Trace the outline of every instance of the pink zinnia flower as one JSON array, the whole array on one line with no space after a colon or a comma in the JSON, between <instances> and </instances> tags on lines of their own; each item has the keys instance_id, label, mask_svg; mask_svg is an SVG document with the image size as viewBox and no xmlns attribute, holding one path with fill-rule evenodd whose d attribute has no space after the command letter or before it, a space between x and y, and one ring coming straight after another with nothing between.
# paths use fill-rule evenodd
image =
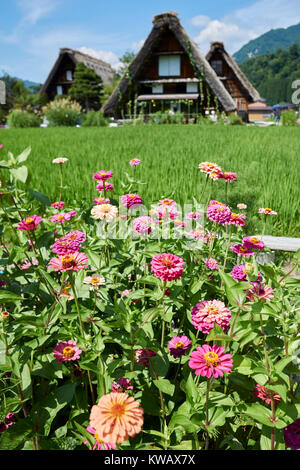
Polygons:
<instances>
[{"instance_id":1,"label":"pink zinnia flower","mask_svg":"<svg viewBox=\"0 0 300 470\"><path fill-rule=\"evenodd\" d=\"M142 204L142 198L137 194L136 194L130 193L132 194L128 194L121 196L121 202L124 207L128 209L132 207L133 205L137 205L135 206Z\"/></svg>"},{"instance_id":2,"label":"pink zinnia flower","mask_svg":"<svg viewBox=\"0 0 300 470\"><path fill-rule=\"evenodd\" d=\"M221 172L219 175L219 179L225 179L226 182L230 182L231 183L233 181L237 181L237 174L233 172Z\"/></svg>"},{"instance_id":3,"label":"pink zinnia flower","mask_svg":"<svg viewBox=\"0 0 300 470\"><path fill-rule=\"evenodd\" d=\"M114 187L113 184L109 183L106 183L102 181L96 186L96 190L99 192L103 192L105 188L105 191L113 191Z\"/></svg>"},{"instance_id":4,"label":"pink zinnia flower","mask_svg":"<svg viewBox=\"0 0 300 470\"><path fill-rule=\"evenodd\" d=\"M214 270L218 270L219 268L218 262L215 259L211 258L209 259L205 259L204 262L209 269Z\"/></svg>"},{"instance_id":5,"label":"pink zinnia flower","mask_svg":"<svg viewBox=\"0 0 300 470\"><path fill-rule=\"evenodd\" d=\"M186 214L185 218L191 220L197 220L201 218L202 216L202 214L195 212L191 212Z\"/></svg>"},{"instance_id":6,"label":"pink zinnia flower","mask_svg":"<svg viewBox=\"0 0 300 470\"><path fill-rule=\"evenodd\" d=\"M192 342L187 336L183 336L179 337L180 336L174 336L170 341L168 345L169 351L171 355L175 358L179 358L185 354L191 347L192 346Z\"/></svg>"},{"instance_id":7,"label":"pink zinnia flower","mask_svg":"<svg viewBox=\"0 0 300 470\"><path fill-rule=\"evenodd\" d=\"M129 164L131 165L129 166L136 166L140 164L141 162L142 161L137 158L133 158L135 159L130 160Z\"/></svg>"},{"instance_id":8,"label":"pink zinnia flower","mask_svg":"<svg viewBox=\"0 0 300 470\"><path fill-rule=\"evenodd\" d=\"M231 218L231 211L226 205L220 204L212 204L214 205L209 205L207 209L207 216L211 221L216 222L220 225L224 224L228 224Z\"/></svg>"},{"instance_id":9,"label":"pink zinnia flower","mask_svg":"<svg viewBox=\"0 0 300 470\"><path fill-rule=\"evenodd\" d=\"M255 396L261 399L267 403L269 406L271 403L271 393L273 394L273 398L275 405L281 401L281 396L278 394L274 392L272 392L265 387L260 385L257 382L256 386L256 390L254 393Z\"/></svg>"},{"instance_id":10,"label":"pink zinnia flower","mask_svg":"<svg viewBox=\"0 0 300 470\"><path fill-rule=\"evenodd\" d=\"M56 258L52 258L48 264L48 268L52 268L56 271L66 272L67 271L79 271L80 269L84 269L88 267L85 263L88 261L88 257L83 253L75 252L77 253L63 255Z\"/></svg>"},{"instance_id":11,"label":"pink zinnia flower","mask_svg":"<svg viewBox=\"0 0 300 470\"><path fill-rule=\"evenodd\" d=\"M53 160L52 159L52 163L58 164L62 164L68 161L68 158L58 157L60 158L57 158Z\"/></svg>"},{"instance_id":12,"label":"pink zinnia flower","mask_svg":"<svg viewBox=\"0 0 300 470\"><path fill-rule=\"evenodd\" d=\"M248 248L260 250L260 251L264 249L264 242L262 241L257 237L249 236L251 237L247 237L243 238L243 246L247 247Z\"/></svg>"},{"instance_id":13,"label":"pink zinnia flower","mask_svg":"<svg viewBox=\"0 0 300 470\"><path fill-rule=\"evenodd\" d=\"M121 297L125 297L126 296L133 291L131 290L133 289L126 289L122 291L121 296Z\"/></svg>"},{"instance_id":14,"label":"pink zinnia flower","mask_svg":"<svg viewBox=\"0 0 300 470\"><path fill-rule=\"evenodd\" d=\"M42 217L38 216L34 214L34 215L25 218L25 219L18 223L18 228L19 230L30 231L35 230L39 224L42 220Z\"/></svg>"},{"instance_id":15,"label":"pink zinnia flower","mask_svg":"<svg viewBox=\"0 0 300 470\"><path fill-rule=\"evenodd\" d=\"M27 262L21 265L20 269L25 270L29 269L33 266L37 266L39 264L38 260L34 259L30 260L32 261L27 261Z\"/></svg>"},{"instance_id":16,"label":"pink zinnia flower","mask_svg":"<svg viewBox=\"0 0 300 470\"><path fill-rule=\"evenodd\" d=\"M176 205L176 202L174 200L165 198L165 199L160 200L158 203L159 205L168 206L172 206Z\"/></svg>"},{"instance_id":17,"label":"pink zinnia flower","mask_svg":"<svg viewBox=\"0 0 300 470\"><path fill-rule=\"evenodd\" d=\"M230 273L235 281L247 281L247 274L245 270L245 265L237 265L232 269L231 273Z\"/></svg>"},{"instance_id":18,"label":"pink zinnia flower","mask_svg":"<svg viewBox=\"0 0 300 470\"><path fill-rule=\"evenodd\" d=\"M133 390L133 386L131 384L130 380L122 377L116 383L114 380L112 387L112 392L115 393L122 393L127 391L125 390Z\"/></svg>"},{"instance_id":19,"label":"pink zinnia flower","mask_svg":"<svg viewBox=\"0 0 300 470\"><path fill-rule=\"evenodd\" d=\"M0 149L4 148L4 145L2 144L0 144Z\"/></svg>"},{"instance_id":20,"label":"pink zinnia flower","mask_svg":"<svg viewBox=\"0 0 300 470\"><path fill-rule=\"evenodd\" d=\"M50 220L53 222L59 223L63 223L70 220L70 219L76 215L77 215L77 212L75 211L70 211L72 212L64 213L60 213L53 216L52 217Z\"/></svg>"},{"instance_id":21,"label":"pink zinnia flower","mask_svg":"<svg viewBox=\"0 0 300 470\"><path fill-rule=\"evenodd\" d=\"M55 240L55 242L51 248L54 253L61 255L71 254L79 251L80 247L84 242L86 238L85 233L78 231L73 231L75 232L70 232L60 238Z\"/></svg>"},{"instance_id":22,"label":"pink zinnia flower","mask_svg":"<svg viewBox=\"0 0 300 470\"><path fill-rule=\"evenodd\" d=\"M90 426L89 426L85 429L94 436L95 442L91 449L89 450L109 450L116 449L116 444L108 442L104 442L101 440L100 440L98 435L94 428L93 428ZM87 444L88 441L86 440L85 439L84 444Z\"/></svg>"},{"instance_id":23,"label":"pink zinnia flower","mask_svg":"<svg viewBox=\"0 0 300 470\"><path fill-rule=\"evenodd\" d=\"M99 171L93 175L93 179L96 180L105 181L110 178L113 177L113 172L111 170L107 171L102 170L100 171Z\"/></svg>"},{"instance_id":24,"label":"pink zinnia flower","mask_svg":"<svg viewBox=\"0 0 300 470\"><path fill-rule=\"evenodd\" d=\"M79 359L82 352L76 345L77 342L72 340L68 340L70 341L63 341L61 342L54 348L53 352L54 356L59 364L66 361L73 361Z\"/></svg>"},{"instance_id":25,"label":"pink zinnia flower","mask_svg":"<svg viewBox=\"0 0 300 470\"><path fill-rule=\"evenodd\" d=\"M0 421L0 434L4 432L6 430L16 422L16 419L14 413L11 412L7 414L3 422Z\"/></svg>"},{"instance_id":26,"label":"pink zinnia flower","mask_svg":"<svg viewBox=\"0 0 300 470\"><path fill-rule=\"evenodd\" d=\"M269 208L260 208L258 212L258 213L266 215L277 215L277 212L276 212Z\"/></svg>"},{"instance_id":27,"label":"pink zinnia flower","mask_svg":"<svg viewBox=\"0 0 300 470\"><path fill-rule=\"evenodd\" d=\"M153 272L154 276L159 278L166 282L175 280L179 279L182 275L185 264L183 259L175 255L168 253L159 254L154 256L151 261L151 271Z\"/></svg>"},{"instance_id":28,"label":"pink zinnia flower","mask_svg":"<svg viewBox=\"0 0 300 470\"><path fill-rule=\"evenodd\" d=\"M207 174L210 178L214 180L218 179L219 175L222 171L221 167L214 163L207 162L203 162L199 164L199 168L203 173Z\"/></svg>"},{"instance_id":29,"label":"pink zinnia flower","mask_svg":"<svg viewBox=\"0 0 300 470\"><path fill-rule=\"evenodd\" d=\"M110 203L110 199L108 198L104 198L100 196L100 197L94 199L93 202L97 204L97 205L108 204Z\"/></svg>"},{"instance_id":30,"label":"pink zinnia flower","mask_svg":"<svg viewBox=\"0 0 300 470\"><path fill-rule=\"evenodd\" d=\"M155 216L159 219L165 219L169 218L174 219L178 217L180 215L179 214L176 208L176 205L169 205L171 206L165 205L160 205L155 212Z\"/></svg>"},{"instance_id":31,"label":"pink zinnia flower","mask_svg":"<svg viewBox=\"0 0 300 470\"><path fill-rule=\"evenodd\" d=\"M284 438L286 446L292 449L293 450L300 450L300 419L297 419L296 421L284 428Z\"/></svg>"},{"instance_id":32,"label":"pink zinnia flower","mask_svg":"<svg viewBox=\"0 0 300 470\"><path fill-rule=\"evenodd\" d=\"M55 203L51 204L51 207L55 209L61 209L65 207L65 203L63 201L59 201L57 202L53 202Z\"/></svg>"},{"instance_id":33,"label":"pink zinnia flower","mask_svg":"<svg viewBox=\"0 0 300 470\"><path fill-rule=\"evenodd\" d=\"M151 217L147 216L142 216L133 220L132 223L134 227L135 231L142 235L149 234L150 234L152 230L151 226L153 223L153 221Z\"/></svg>"},{"instance_id":34,"label":"pink zinnia flower","mask_svg":"<svg viewBox=\"0 0 300 470\"><path fill-rule=\"evenodd\" d=\"M204 345L201 347L197 347L196 351L192 352L190 357L189 366L190 368L195 369L195 374L198 375L209 378L213 376L214 378L223 377L224 372L230 373L233 366L232 355L230 354L224 354L225 349L226 348L214 345L212 347L208 345Z\"/></svg>"},{"instance_id":35,"label":"pink zinnia flower","mask_svg":"<svg viewBox=\"0 0 300 470\"><path fill-rule=\"evenodd\" d=\"M192 317L192 323L194 327L198 330L202 331L204 334L208 334L214 327L215 323L219 325L225 332L228 328L230 323L231 317L231 311L227 308L223 302L216 300L210 301L202 301L196 304L191 313Z\"/></svg>"},{"instance_id":36,"label":"pink zinnia flower","mask_svg":"<svg viewBox=\"0 0 300 470\"><path fill-rule=\"evenodd\" d=\"M231 250L235 253L242 256L246 257L250 257L250 256L254 255L254 253L252 249L246 247L241 244L237 244L239 245L235 245L231 246Z\"/></svg>"},{"instance_id":37,"label":"pink zinnia flower","mask_svg":"<svg viewBox=\"0 0 300 470\"><path fill-rule=\"evenodd\" d=\"M149 367L149 362L151 357L155 357L157 355L155 352L148 348L144 349L140 349L136 350L136 360L137 364L144 365L145 367Z\"/></svg>"},{"instance_id":38,"label":"pink zinnia flower","mask_svg":"<svg viewBox=\"0 0 300 470\"><path fill-rule=\"evenodd\" d=\"M191 231L187 234L195 240L201 239L205 239L206 233L205 235L205 231L196 229Z\"/></svg>"},{"instance_id":39,"label":"pink zinnia flower","mask_svg":"<svg viewBox=\"0 0 300 470\"><path fill-rule=\"evenodd\" d=\"M247 216L243 214L237 213L231 213L231 215L228 224L230 225L241 226L245 226L245 221L247 218Z\"/></svg>"},{"instance_id":40,"label":"pink zinnia flower","mask_svg":"<svg viewBox=\"0 0 300 470\"><path fill-rule=\"evenodd\" d=\"M268 300L269 302L273 297L274 299L273 289L270 287L268 287L260 282L258 279L257 281L251 282L252 286L253 286L248 292L246 297L252 302Z\"/></svg>"},{"instance_id":41,"label":"pink zinnia flower","mask_svg":"<svg viewBox=\"0 0 300 470\"><path fill-rule=\"evenodd\" d=\"M175 226L181 227L184 228L185 226L185 222L179 219L174 219L176 220L173 220Z\"/></svg>"}]
</instances>

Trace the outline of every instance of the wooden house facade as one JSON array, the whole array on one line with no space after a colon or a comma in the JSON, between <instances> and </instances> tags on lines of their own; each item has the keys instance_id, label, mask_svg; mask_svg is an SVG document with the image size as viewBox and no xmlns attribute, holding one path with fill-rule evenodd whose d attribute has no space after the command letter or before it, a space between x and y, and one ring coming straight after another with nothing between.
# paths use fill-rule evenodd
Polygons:
<instances>
[{"instance_id":1,"label":"wooden house facade","mask_svg":"<svg viewBox=\"0 0 300 470\"><path fill-rule=\"evenodd\" d=\"M180 111L190 115L203 113L207 110L223 111L230 113L236 111L236 104L232 97L208 62L201 54L195 43L190 39L178 20L177 12L167 12L153 17L153 27L143 46L129 66L127 72L102 108L104 114L116 117L123 117L136 114L148 114L162 110Z\"/></svg>"},{"instance_id":2,"label":"wooden house facade","mask_svg":"<svg viewBox=\"0 0 300 470\"><path fill-rule=\"evenodd\" d=\"M50 73L41 90L41 95L46 93L50 101L54 99L56 95L66 95L73 82L74 73L77 62L83 62L88 67L92 69L101 77L104 84L108 84L114 73L110 65L110 64L83 53L79 51L68 48L60 48L59 55Z\"/></svg>"},{"instance_id":3,"label":"wooden house facade","mask_svg":"<svg viewBox=\"0 0 300 470\"><path fill-rule=\"evenodd\" d=\"M206 57L207 60L216 73L226 89L229 92L235 103L237 113L239 114L247 120L248 116L248 108L249 104L260 101L261 98L258 92L248 80L232 56L226 51L223 42L212 42L210 49Z\"/></svg>"}]
</instances>

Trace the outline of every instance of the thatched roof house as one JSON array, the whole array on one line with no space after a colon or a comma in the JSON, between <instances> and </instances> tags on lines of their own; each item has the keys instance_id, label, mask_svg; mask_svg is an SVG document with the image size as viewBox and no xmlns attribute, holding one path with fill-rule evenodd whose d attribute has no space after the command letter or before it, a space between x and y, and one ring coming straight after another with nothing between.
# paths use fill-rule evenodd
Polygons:
<instances>
[{"instance_id":1,"label":"thatched roof house","mask_svg":"<svg viewBox=\"0 0 300 470\"><path fill-rule=\"evenodd\" d=\"M176 12L167 12L154 16L153 21L153 28L141 49L130 64L127 72L102 108L102 110L106 115L119 116L132 113L134 106L143 106L144 113L173 108L177 110L185 111L188 106L189 112L204 113L206 109L216 109L227 113L234 112L236 108L236 104L220 79L181 25Z\"/></svg>"},{"instance_id":2,"label":"thatched roof house","mask_svg":"<svg viewBox=\"0 0 300 470\"><path fill-rule=\"evenodd\" d=\"M211 46L206 58L236 103L237 111L248 111L248 104L262 100L258 92L249 81L241 70L235 60L225 49L223 42L212 42Z\"/></svg>"},{"instance_id":3,"label":"thatched roof house","mask_svg":"<svg viewBox=\"0 0 300 470\"><path fill-rule=\"evenodd\" d=\"M88 67L94 70L101 77L104 84L108 84L114 73L110 65L104 61L83 53L80 51L67 48L60 48L59 55L49 75L42 88L40 93L48 95L49 99L53 99L58 94L67 94L67 93L73 82L74 71L77 63L82 62Z\"/></svg>"}]
</instances>

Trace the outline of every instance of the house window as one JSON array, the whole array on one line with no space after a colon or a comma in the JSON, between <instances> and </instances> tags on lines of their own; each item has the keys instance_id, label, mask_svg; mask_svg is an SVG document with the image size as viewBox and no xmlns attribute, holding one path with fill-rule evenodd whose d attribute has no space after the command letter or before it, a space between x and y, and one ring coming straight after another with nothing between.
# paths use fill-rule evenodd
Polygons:
<instances>
[{"instance_id":1,"label":"house window","mask_svg":"<svg viewBox=\"0 0 300 470\"><path fill-rule=\"evenodd\" d=\"M197 93L198 91L198 84L196 83L187 83L186 88L186 92L189 93Z\"/></svg>"},{"instance_id":2,"label":"house window","mask_svg":"<svg viewBox=\"0 0 300 470\"><path fill-rule=\"evenodd\" d=\"M72 71L71 70L67 70L66 73L66 80L68 81L72 81L73 77Z\"/></svg>"},{"instance_id":3,"label":"house window","mask_svg":"<svg viewBox=\"0 0 300 470\"><path fill-rule=\"evenodd\" d=\"M180 76L180 56L172 55L166 55L162 56L159 56L159 76Z\"/></svg>"},{"instance_id":4,"label":"house window","mask_svg":"<svg viewBox=\"0 0 300 470\"><path fill-rule=\"evenodd\" d=\"M211 62L211 65L212 67L215 71L217 75L221 75L223 72L223 64L221 60L215 60Z\"/></svg>"},{"instance_id":5,"label":"house window","mask_svg":"<svg viewBox=\"0 0 300 470\"><path fill-rule=\"evenodd\" d=\"M63 89L61 85L58 85L57 88L57 95L62 95L63 93Z\"/></svg>"},{"instance_id":6,"label":"house window","mask_svg":"<svg viewBox=\"0 0 300 470\"><path fill-rule=\"evenodd\" d=\"M152 93L155 94L162 94L163 92L163 85L161 84L152 84Z\"/></svg>"}]
</instances>

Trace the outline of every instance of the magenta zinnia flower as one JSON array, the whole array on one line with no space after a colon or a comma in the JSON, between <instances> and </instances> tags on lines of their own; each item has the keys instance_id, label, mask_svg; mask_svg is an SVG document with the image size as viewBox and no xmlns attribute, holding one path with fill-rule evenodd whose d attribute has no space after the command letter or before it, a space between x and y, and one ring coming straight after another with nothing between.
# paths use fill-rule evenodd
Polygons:
<instances>
[{"instance_id":1,"label":"magenta zinnia flower","mask_svg":"<svg viewBox=\"0 0 300 470\"><path fill-rule=\"evenodd\" d=\"M232 354L224 354L225 348L215 345L211 346L207 345L203 345L202 347L197 347L196 351L192 352L190 357L189 366L190 368L195 369L195 374L198 375L209 378L213 376L214 378L223 377L225 371L226 372L230 373L233 365L232 358Z\"/></svg>"},{"instance_id":2,"label":"magenta zinnia flower","mask_svg":"<svg viewBox=\"0 0 300 470\"><path fill-rule=\"evenodd\" d=\"M185 218L191 220L197 220L201 218L202 216L202 214L195 212L191 212L186 214Z\"/></svg>"},{"instance_id":3,"label":"magenta zinnia flower","mask_svg":"<svg viewBox=\"0 0 300 470\"><path fill-rule=\"evenodd\" d=\"M125 390L133 390L133 386L131 384L130 380L122 377L116 383L114 380L112 387L112 392L115 393L122 393L127 391Z\"/></svg>"},{"instance_id":4,"label":"magenta zinnia flower","mask_svg":"<svg viewBox=\"0 0 300 470\"><path fill-rule=\"evenodd\" d=\"M140 349L136 350L136 362L141 365L144 365L145 367L149 367L149 362L151 357L155 357L157 355L155 352L148 348L144 349Z\"/></svg>"},{"instance_id":5,"label":"magenta zinnia flower","mask_svg":"<svg viewBox=\"0 0 300 470\"><path fill-rule=\"evenodd\" d=\"M237 174L233 172L221 172L219 175L219 179L225 179L226 182L230 182L231 183L233 181L237 181Z\"/></svg>"},{"instance_id":6,"label":"magenta zinnia flower","mask_svg":"<svg viewBox=\"0 0 300 470\"><path fill-rule=\"evenodd\" d=\"M171 206L176 205L176 202L174 200L165 198L166 199L159 200L158 204L161 205L167 206Z\"/></svg>"},{"instance_id":7,"label":"magenta zinnia flower","mask_svg":"<svg viewBox=\"0 0 300 470\"><path fill-rule=\"evenodd\" d=\"M96 190L99 192L101 192L105 190L106 191L113 191L114 187L113 184L109 183L106 183L102 181L96 186Z\"/></svg>"},{"instance_id":8,"label":"magenta zinnia flower","mask_svg":"<svg viewBox=\"0 0 300 470\"><path fill-rule=\"evenodd\" d=\"M231 218L231 211L226 205L222 204L212 204L214 205L209 205L207 208L207 216L211 221L216 222L220 225L224 224L228 224Z\"/></svg>"},{"instance_id":9,"label":"magenta zinnia flower","mask_svg":"<svg viewBox=\"0 0 300 470\"><path fill-rule=\"evenodd\" d=\"M20 230L31 231L36 229L39 224L42 220L42 217L35 215L31 215L33 216L27 217L19 223L18 224L18 229Z\"/></svg>"},{"instance_id":10,"label":"magenta zinnia flower","mask_svg":"<svg viewBox=\"0 0 300 470\"><path fill-rule=\"evenodd\" d=\"M83 253L76 252L72 254L68 254L51 259L48 265L48 268L52 268L56 271L62 271L60 272L71 271L79 271L80 269L84 269L88 267L85 263L88 261L88 257Z\"/></svg>"},{"instance_id":11,"label":"magenta zinnia flower","mask_svg":"<svg viewBox=\"0 0 300 470\"><path fill-rule=\"evenodd\" d=\"M252 282L251 283L253 287L248 291L248 292L246 297L252 302L258 301L262 301L266 300L270 301L274 296L272 287L268 287L260 282L261 281L257 280Z\"/></svg>"},{"instance_id":12,"label":"magenta zinnia flower","mask_svg":"<svg viewBox=\"0 0 300 470\"><path fill-rule=\"evenodd\" d=\"M70 341L63 341L58 344L53 350L54 356L59 364L66 361L73 361L79 359L82 351L76 345L77 342L72 340L68 340Z\"/></svg>"},{"instance_id":13,"label":"magenta zinnia flower","mask_svg":"<svg viewBox=\"0 0 300 470\"><path fill-rule=\"evenodd\" d=\"M257 237L249 236L251 237L247 237L243 238L243 246L248 247L246 248L256 249L260 250L260 251L264 249L264 242L262 241Z\"/></svg>"},{"instance_id":14,"label":"magenta zinnia flower","mask_svg":"<svg viewBox=\"0 0 300 470\"><path fill-rule=\"evenodd\" d=\"M150 234L152 230L151 226L153 223L153 221L151 217L147 216L142 216L133 220L132 223L134 227L135 231L142 235L149 234Z\"/></svg>"},{"instance_id":15,"label":"magenta zinnia flower","mask_svg":"<svg viewBox=\"0 0 300 470\"><path fill-rule=\"evenodd\" d=\"M254 255L254 253L252 249L246 247L241 244L237 244L239 245L235 245L231 246L231 250L237 254L245 257L249 257L253 255Z\"/></svg>"},{"instance_id":16,"label":"magenta zinnia flower","mask_svg":"<svg viewBox=\"0 0 300 470\"><path fill-rule=\"evenodd\" d=\"M231 213L231 215L228 224L230 225L241 226L245 226L245 221L247 218L247 216L243 214L237 213Z\"/></svg>"},{"instance_id":17,"label":"magenta zinnia flower","mask_svg":"<svg viewBox=\"0 0 300 470\"><path fill-rule=\"evenodd\" d=\"M128 194L121 196L121 202L124 207L128 209L134 205L138 205L142 204L142 198L137 194L136 194L130 193L132 194Z\"/></svg>"},{"instance_id":18,"label":"magenta zinnia flower","mask_svg":"<svg viewBox=\"0 0 300 470\"><path fill-rule=\"evenodd\" d=\"M277 212L274 211L270 208L260 208L258 212L258 213L266 215L277 215Z\"/></svg>"},{"instance_id":19,"label":"magenta zinnia flower","mask_svg":"<svg viewBox=\"0 0 300 470\"><path fill-rule=\"evenodd\" d=\"M275 405L281 401L281 396L278 394L274 392L272 392L265 387L260 385L257 382L256 387L256 391L254 391L254 395L259 398L266 402L269 406L271 403L271 393L273 394L273 398Z\"/></svg>"},{"instance_id":20,"label":"magenta zinnia flower","mask_svg":"<svg viewBox=\"0 0 300 470\"><path fill-rule=\"evenodd\" d=\"M129 166L136 166L140 164L141 162L142 161L137 158L133 158L135 159L130 160L129 164L131 165Z\"/></svg>"},{"instance_id":21,"label":"magenta zinnia flower","mask_svg":"<svg viewBox=\"0 0 300 470\"><path fill-rule=\"evenodd\" d=\"M247 281L247 274L245 270L245 265L237 265L232 269L231 273L230 273L235 281Z\"/></svg>"},{"instance_id":22,"label":"magenta zinnia flower","mask_svg":"<svg viewBox=\"0 0 300 470\"><path fill-rule=\"evenodd\" d=\"M225 332L229 326L231 318L231 311L227 308L223 302L216 300L211 301L202 301L196 304L191 313L192 317L192 324L196 329L201 331L205 334L207 334L214 328L214 324L217 323Z\"/></svg>"},{"instance_id":23,"label":"magenta zinnia flower","mask_svg":"<svg viewBox=\"0 0 300 470\"><path fill-rule=\"evenodd\" d=\"M94 436L95 442L91 449L89 450L109 450L116 449L116 444L107 442L103 442L99 437L96 431L93 427L89 426L85 429ZM86 440L85 439L84 444L87 444L88 441Z\"/></svg>"},{"instance_id":24,"label":"magenta zinnia flower","mask_svg":"<svg viewBox=\"0 0 300 470\"><path fill-rule=\"evenodd\" d=\"M53 208L56 209L61 209L65 207L65 203L62 201L58 201L51 204L52 209Z\"/></svg>"},{"instance_id":25,"label":"magenta zinnia flower","mask_svg":"<svg viewBox=\"0 0 300 470\"><path fill-rule=\"evenodd\" d=\"M100 197L94 199L93 202L98 205L107 204L111 203L109 198L104 198L100 196Z\"/></svg>"},{"instance_id":26,"label":"magenta zinnia flower","mask_svg":"<svg viewBox=\"0 0 300 470\"><path fill-rule=\"evenodd\" d=\"M205 259L204 262L209 269L214 270L218 270L219 268L218 262L215 259L211 258L209 259Z\"/></svg>"},{"instance_id":27,"label":"magenta zinnia flower","mask_svg":"<svg viewBox=\"0 0 300 470\"><path fill-rule=\"evenodd\" d=\"M284 428L284 438L286 446L292 449L293 450L300 450L300 419L297 419L296 421Z\"/></svg>"},{"instance_id":28,"label":"magenta zinnia flower","mask_svg":"<svg viewBox=\"0 0 300 470\"><path fill-rule=\"evenodd\" d=\"M80 247L84 242L86 238L85 233L78 231L68 233L64 236L56 240L51 249L55 253L61 255L71 254L79 251Z\"/></svg>"},{"instance_id":29,"label":"magenta zinnia flower","mask_svg":"<svg viewBox=\"0 0 300 470\"><path fill-rule=\"evenodd\" d=\"M192 342L187 336L183 336L179 337L180 336L174 336L170 341L168 345L169 351L171 355L175 358L179 358L185 354L191 347L192 346Z\"/></svg>"},{"instance_id":30,"label":"magenta zinnia flower","mask_svg":"<svg viewBox=\"0 0 300 470\"><path fill-rule=\"evenodd\" d=\"M70 220L70 219L76 215L77 215L77 212L75 211L70 211L72 212L64 213L60 213L55 215L50 219L52 222L63 223Z\"/></svg>"},{"instance_id":31,"label":"magenta zinnia flower","mask_svg":"<svg viewBox=\"0 0 300 470\"><path fill-rule=\"evenodd\" d=\"M93 175L93 179L97 180L104 181L112 177L113 177L113 172L111 170L107 171L102 170L100 171L99 171Z\"/></svg>"},{"instance_id":32,"label":"magenta zinnia flower","mask_svg":"<svg viewBox=\"0 0 300 470\"><path fill-rule=\"evenodd\" d=\"M183 259L175 255L168 253L159 254L154 256L151 261L151 271L153 272L154 276L159 278L165 281L171 281L179 279L182 275L185 263Z\"/></svg>"}]
</instances>

